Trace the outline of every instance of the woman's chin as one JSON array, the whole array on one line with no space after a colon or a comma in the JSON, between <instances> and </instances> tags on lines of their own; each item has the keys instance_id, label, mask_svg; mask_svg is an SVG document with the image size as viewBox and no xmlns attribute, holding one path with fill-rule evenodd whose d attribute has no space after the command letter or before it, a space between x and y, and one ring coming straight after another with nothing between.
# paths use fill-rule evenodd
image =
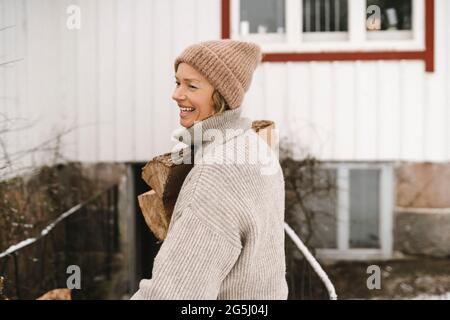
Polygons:
<instances>
[{"instance_id":1,"label":"woman's chin","mask_svg":"<svg viewBox=\"0 0 450 320\"><path fill-rule=\"evenodd\" d=\"M186 128L188 128L192 126L194 121L190 119L186 119L180 118L180 122L179 120L180 125Z\"/></svg>"}]
</instances>

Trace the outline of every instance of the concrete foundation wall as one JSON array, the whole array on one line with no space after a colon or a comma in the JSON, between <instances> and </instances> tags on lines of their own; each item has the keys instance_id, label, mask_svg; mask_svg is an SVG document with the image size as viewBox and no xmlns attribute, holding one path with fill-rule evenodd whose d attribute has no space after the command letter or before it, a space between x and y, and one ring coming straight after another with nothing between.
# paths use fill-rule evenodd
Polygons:
<instances>
[{"instance_id":1,"label":"concrete foundation wall","mask_svg":"<svg viewBox=\"0 0 450 320\"><path fill-rule=\"evenodd\" d=\"M396 201L394 237L394 249L406 254L419 255L426 255L436 257L450 257L450 163L401 163L396 169Z\"/></svg>"}]
</instances>

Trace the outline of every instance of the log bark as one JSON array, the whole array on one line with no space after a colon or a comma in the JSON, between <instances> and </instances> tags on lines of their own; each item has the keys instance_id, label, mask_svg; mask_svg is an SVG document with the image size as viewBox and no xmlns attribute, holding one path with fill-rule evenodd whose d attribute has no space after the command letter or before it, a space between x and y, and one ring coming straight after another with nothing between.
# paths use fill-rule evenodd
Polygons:
<instances>
[{"instance_id":1,"label":"log bark","mask_svg":"<svg viewBox=\"0 0 450 320\"><path fill-rule=\"evenodd\" d=\"M177 197L185 178L194 165L184 163L178 164L174 163L170 152L165 154L161 155L154 158L143 167L142 172L142 178L160 198L166 199L174 197Z\"/></svg>"}]
</instances>

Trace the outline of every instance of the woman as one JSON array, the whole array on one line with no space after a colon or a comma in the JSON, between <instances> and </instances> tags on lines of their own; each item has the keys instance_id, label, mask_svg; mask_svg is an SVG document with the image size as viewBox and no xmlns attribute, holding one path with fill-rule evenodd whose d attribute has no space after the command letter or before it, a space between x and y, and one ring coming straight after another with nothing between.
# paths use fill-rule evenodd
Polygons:
<instances>
[{"instance_id":1,"label":"woman","mask_svg":"<svg viewBox=\"0 0 450 320\"><path fill-rule=\"evenodd\" d=\"M139 289L131 299L287 299L288 290L285 275L284 232L284 180L278 160L263 141L256 147L248 142L256 137L257 141L262 141L251 129L251 120L240 117L242 109L241 104L245 93L249 88L254 71L261 59L261 50L256 44L232 40L218 40L195 44L187 48L175 59L176 87L172 97L180 107L180 124L185 128L177 137L189 138L195 154L194 166L184 181L175 206L167 235L154 261L152 280L141 280ZM277 165L269 174L263 170L266 161L261 161L257 154L262 148Z\"/></svg>"}]
</instances>

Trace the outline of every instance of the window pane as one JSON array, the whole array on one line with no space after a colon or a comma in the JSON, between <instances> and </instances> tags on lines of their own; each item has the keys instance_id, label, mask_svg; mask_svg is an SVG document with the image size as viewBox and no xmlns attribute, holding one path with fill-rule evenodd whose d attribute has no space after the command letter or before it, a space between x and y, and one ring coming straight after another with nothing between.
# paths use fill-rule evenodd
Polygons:
<instances>
[{"instance_id":1,"label":"window pane","mask_svg":"<svg viewBox=\"0 0 450 320\"><path fill-rule=\"evenodd\" d=\"M303 0L303 32L329 32L348 31L348 0Z\"/></svg>"},{"instance_id":2,"label":"window pane","mask_svg":"<svg viewBox=\"0 0 450 320\"><path fill-rule=\"evenodd\" d=\"M352 169L350 172L350 248L379 248L379 201L380 197L379 192L379 178L380 172L376 169Z\"/></svg>"},{"instance_id":3,"label":"window pane","mask_svg":"<svg viewBox=\"0 0 450 320\"><path fill-rule=\"evenodd\" d=\"M368 10L367 15L367 30L373 32L373 31L394 30L412 30L412 0L367 0L367 8L374 6L373 10Z\"/></svg>"},{"instance_id":4,"label":"window pane","mask_svg":"<svg viewBox=\"0 0 450 320\"><path fill-rule=\"evenodd\" d=\"M257 33L261 34L268 33L279 33L283 34L285 31L285 0L240 0L240 33L245 36L249 33Z\"/></svg>"}]
</instances>

